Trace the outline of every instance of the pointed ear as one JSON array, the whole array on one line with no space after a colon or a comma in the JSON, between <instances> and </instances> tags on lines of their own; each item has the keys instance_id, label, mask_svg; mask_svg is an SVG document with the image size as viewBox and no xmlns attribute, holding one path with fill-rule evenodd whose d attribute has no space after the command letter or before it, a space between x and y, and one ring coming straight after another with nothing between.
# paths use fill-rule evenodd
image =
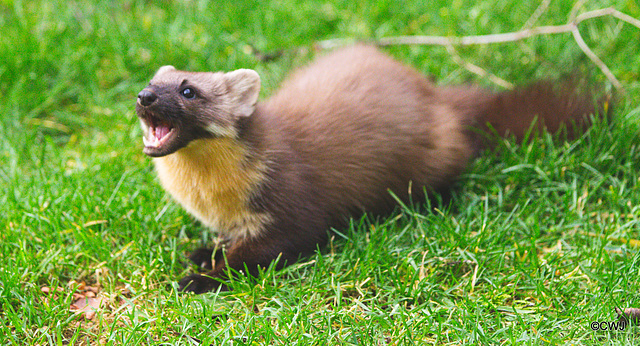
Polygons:
<instances>
[{"instance_id":1,"label":"pointed ear","mask_svg":"<svg viewBox=\"0 0 640 346\"><path fill-rule=\"evenodd\" d=\"M156 73L156 75L159 75L169 71L175 71L175 68L173 66L169 65L164 65L166 66L162 66Z\"/></svg>"},{"instance_id":2,"label":"pointed ear","mask_svg":"<svg viewBox=\"0 0 640 346\"><path fill-rule=\"evenodd\" d=\"M234 114L238 116L249 116L254 112L256 102L257 102L261 85L261 81L258 73L253 70L247 69L240 69L235 71L229 72L224 75L225 80L229 91L229 95L235 102Z\"/></svg>"}]
</instances>

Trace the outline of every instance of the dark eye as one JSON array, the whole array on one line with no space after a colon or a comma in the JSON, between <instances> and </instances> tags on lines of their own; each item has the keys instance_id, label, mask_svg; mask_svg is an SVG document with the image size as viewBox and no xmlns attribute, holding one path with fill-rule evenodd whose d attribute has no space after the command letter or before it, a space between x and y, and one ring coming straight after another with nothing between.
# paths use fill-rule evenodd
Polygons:
<instances>
[{"instance_id":1,"label":"dark eye","mask_svg":"<svg viewBox=\"0 0 640 346\"><path fill-rule=\"evenodd\" d=\"M187 88L183 89L181 93L182 93L183 97L188 98L186 99L191 99L195 98L196 94L194 90L190 88Z\"/></svg>"}]
</instances>

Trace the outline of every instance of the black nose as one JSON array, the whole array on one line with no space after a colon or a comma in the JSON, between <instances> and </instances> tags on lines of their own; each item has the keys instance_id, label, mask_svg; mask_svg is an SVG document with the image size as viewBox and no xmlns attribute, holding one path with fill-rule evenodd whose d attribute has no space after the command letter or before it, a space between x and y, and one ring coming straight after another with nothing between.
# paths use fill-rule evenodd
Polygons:
<instances>
[{"instance_id":1,"label":"black nose","mask_svg":"<svg viewBox=\"0 0 640 346\"><path fill-rule=\"evenodd\" d=\"M150 105L157 99L157 95L152 92L148 90L144 89L138 95L138 99L141 105L145 106L149 106Z\"/></svg>"}]
</instances>

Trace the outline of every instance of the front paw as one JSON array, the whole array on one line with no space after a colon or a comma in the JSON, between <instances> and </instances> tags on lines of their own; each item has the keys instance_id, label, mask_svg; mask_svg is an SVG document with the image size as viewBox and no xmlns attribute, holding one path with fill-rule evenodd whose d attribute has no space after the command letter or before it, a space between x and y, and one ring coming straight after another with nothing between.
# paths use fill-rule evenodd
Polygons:
<instances>
[{"instance_id":1,"label":"front paw","mask_svg":"<svg viewBox=\"0 0 640 346\"><path fill-rule=\"evenodd\" d=\"M211 270L213 267L212 258L214 249L206 248L199 248L193 252L189 255L189 259L201 269L207 270Z\"/></svg>"},{"instance_id":2,"label":"front paw","mask_svg":"<svg viewBox=\"0 0 640 346\"><path fill-rule=\"evenodd\" d=\"M210 276L197 274L192 274L181 279L178 283L180 291L185 292L192 292L196 294L200 294L208 292L216 289L222 285L223 290L225 287L218 281Z\"/></svg>"}]
</instances>

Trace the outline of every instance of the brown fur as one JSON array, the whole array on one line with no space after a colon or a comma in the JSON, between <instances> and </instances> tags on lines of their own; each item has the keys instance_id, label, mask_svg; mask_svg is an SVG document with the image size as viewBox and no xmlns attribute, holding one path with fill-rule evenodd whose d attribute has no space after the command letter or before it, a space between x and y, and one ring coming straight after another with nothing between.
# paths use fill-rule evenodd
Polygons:
<instances>
[{"instance_id":1,"label":"brown fur","mask_svg":"<svg viewBox=\"0 0 640 346\"><path fill-rule=\"evenodd\" d=\"M591 97L556 91L552 86L542 83L528 88L496 94L474 87L438 88L417 72L371 47L356 46L337 51L294 73L270 99L257 104L256 76L244 72L228 78L223 74L194 74L163 67L145 90L158 94L158 101L137 108L143 124L167 123L190 132L163 147L149 149L157 154L156 165L163 186L189 211L207 225L215 228L229 238L225 262L220 260L210 264L211 252L202 252L193 260L211 265L213 269L205 275L191 275L181 280L181 289L200 293L216 288L227 267L256 274L259 266L266 267L280 255L279 265L292 262L326 242L328 228L340 226L348 217L362 212L387 213L394 207L395 201L389 191L406 202L412 189L414 198L424 197L421 191L444 189L461 173L481 148L482 141L473 127L484 128L486 122L500 134L510 133L521 139L535 117L552 132L567 121L582 122L585 115L594 111ZM186 78L199 89L198 98L184 101L178 95ZM190 128L189 122L197 124L195 131ZM179 140L189 138L185 145Z\"/></svg>"}]
</instances>

